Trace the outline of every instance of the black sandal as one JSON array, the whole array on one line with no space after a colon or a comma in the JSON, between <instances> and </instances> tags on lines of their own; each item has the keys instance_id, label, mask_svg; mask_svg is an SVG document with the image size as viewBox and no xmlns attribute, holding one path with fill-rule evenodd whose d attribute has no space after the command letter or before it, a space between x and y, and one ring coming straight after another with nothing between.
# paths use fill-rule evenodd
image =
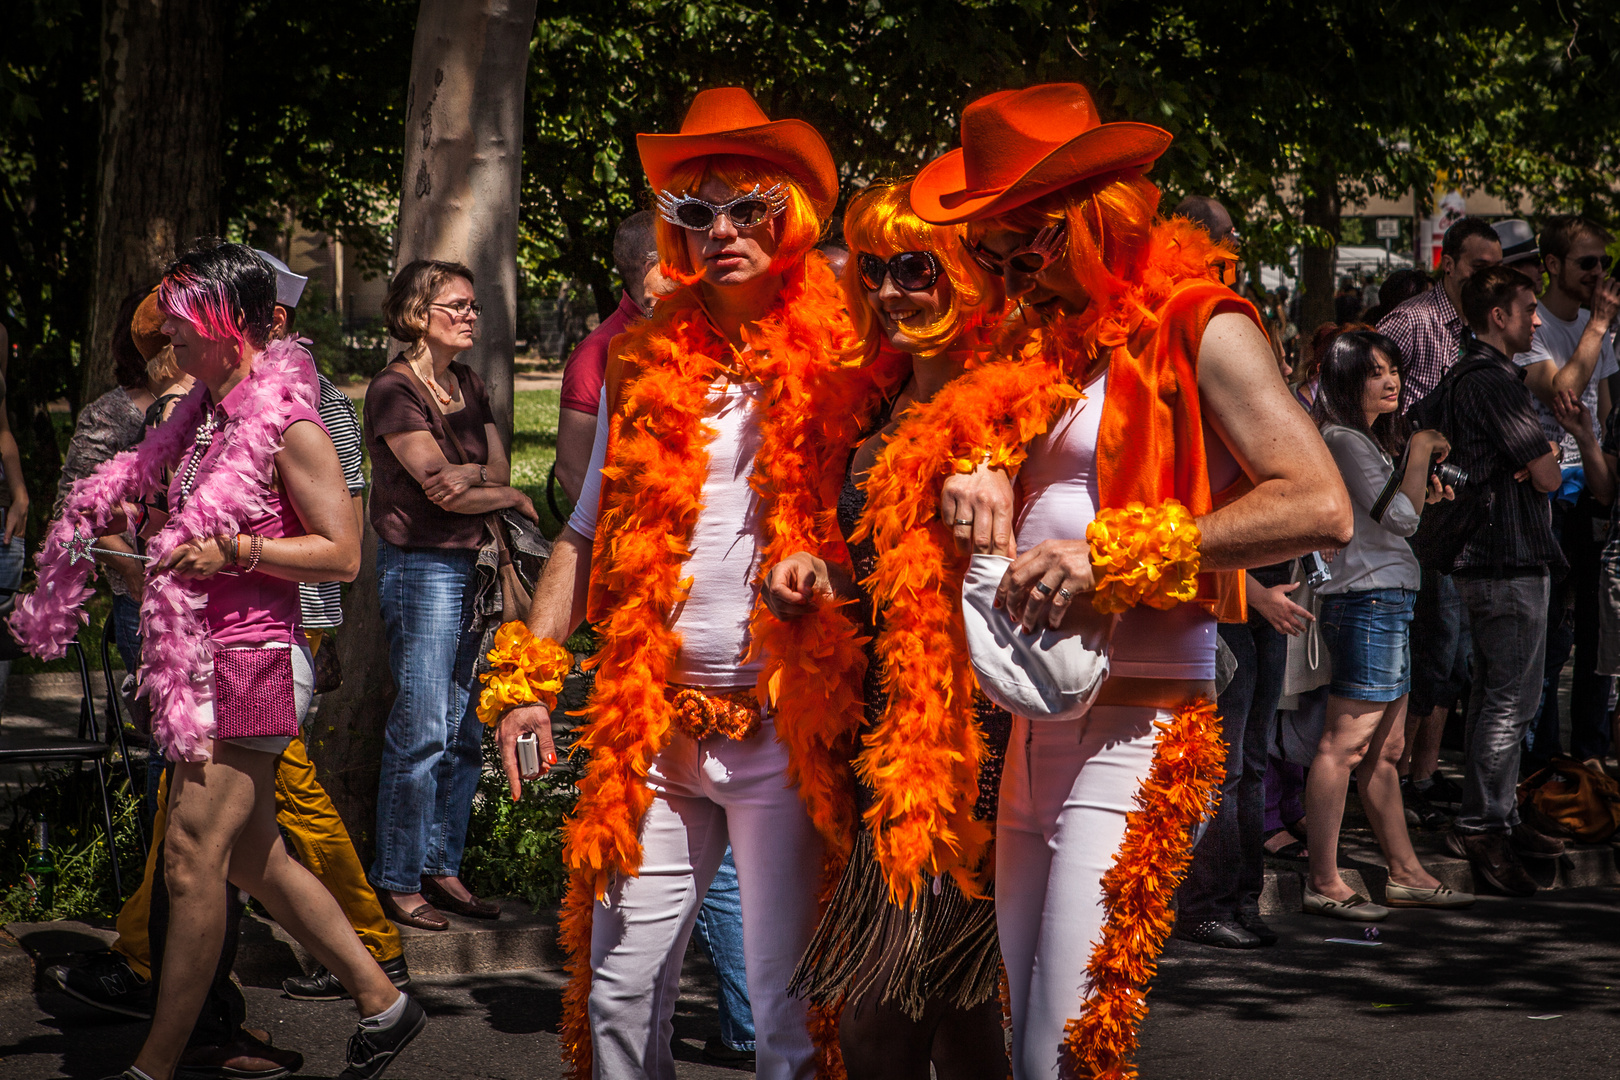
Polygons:
<instances>
[{"instance_id":1,"label":"black sandal","mask_svg":"<svg viewBox=\"0 0 1620 1080\"><path fill-rule=\"evenodd\" d=\"M1285 832L1297 838L1292 842L1274 851L1268 847L1264 848L1266 856L1293 861L1308 861L1308 854L1306 844L1292 828L1284 827L1267 832L1263 839L1263 843L1268 842L1276 836Z\"/></svg>"}]
</instances>

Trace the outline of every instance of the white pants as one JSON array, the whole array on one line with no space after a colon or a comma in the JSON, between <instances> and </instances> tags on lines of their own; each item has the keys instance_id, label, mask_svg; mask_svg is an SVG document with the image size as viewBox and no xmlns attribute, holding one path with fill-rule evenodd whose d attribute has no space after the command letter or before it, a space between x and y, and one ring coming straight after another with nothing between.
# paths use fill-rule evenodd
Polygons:
<instances>
[{"instance_id":1,"label":"white pants","mask_svg":"<svg viewBox=\"0 0 1620 1080\"><path fill-rule=\"evenodd\" d=\"M652 763L646 783L655 795L640 830L644 853L639 877L617 879L593 912L592 981L588 1005L598 1080L675 1080L670 1043L682 962L695 918L729 841L734 854L741 898L747 983L756 1031L756 1073L771 1080L808 1080L815 1072L804 1003L787 995L786 987L815 927L823 847L796 789L786 782L787 750L776 739L773 723L766 721L757 735L743 743L720 738L697 741L678 733Z\"/></svg>"},{"instance_id":2,"label":"white pants","mask_svg":"<svg viewBox=\"0 0 1620 1080\"><path fill-rule=\"evenodd\" d=\"M1054 722L1015 718L1009 741L1000 794L996 839L996 913L1001 949L1009 983L1012 1023L1012 1063L1015 1080L1057 1077L1066 1021L1079 1015L1088 962L1103 923L1101 879L1113 865L1135 797L1150 768L1156 733L1152 723L1171 714L1150 707L1096 706L1078 720Z\"/></svg>"}]
</instances>

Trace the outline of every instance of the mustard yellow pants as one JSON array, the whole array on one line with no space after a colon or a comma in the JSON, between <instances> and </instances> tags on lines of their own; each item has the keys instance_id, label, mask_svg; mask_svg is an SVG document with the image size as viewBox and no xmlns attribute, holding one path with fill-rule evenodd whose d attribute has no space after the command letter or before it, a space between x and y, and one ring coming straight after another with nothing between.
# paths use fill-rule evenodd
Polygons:
<instances>
[{"instance_id":1,"label":"mustard yellow pants","mask_svg":"<svg viewBox=\"0 0 1620 1080\"><path fill-rule=\"evenodd\" d=\"M303 740L295 737L279 759L276 775L277 820L300 862L313 873L338 901L358 936L379 964L399 958L403 950L398 928L386 917L362 867L343 822L330 799L318 781ZM167 823L168 776L160 784L150 852L139 889L122 907L116 922L119 937L113 946L142 978L150 978L150 905L157 856Z\"/></svg>"}]
</instances>

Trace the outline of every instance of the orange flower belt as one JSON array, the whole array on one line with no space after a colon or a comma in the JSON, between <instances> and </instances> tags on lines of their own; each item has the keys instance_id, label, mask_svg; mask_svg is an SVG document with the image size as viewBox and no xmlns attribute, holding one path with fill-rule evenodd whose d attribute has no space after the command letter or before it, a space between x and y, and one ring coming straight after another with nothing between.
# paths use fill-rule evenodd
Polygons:
<instances>
[{"instance_id":1,"label":"orange flower belt","mask_svg":"<svg viewBox=\"0 0 1620 1080\"><path fill-rule=\"evenodd\" d=\"M762 710L754 691L750 688L713 694L697 688L671 686L666 693L674 707L673 726L680 732L695 740L719 737L740 741L747 740L759 732L762 721Z\"/></svg>"}]
</instances>

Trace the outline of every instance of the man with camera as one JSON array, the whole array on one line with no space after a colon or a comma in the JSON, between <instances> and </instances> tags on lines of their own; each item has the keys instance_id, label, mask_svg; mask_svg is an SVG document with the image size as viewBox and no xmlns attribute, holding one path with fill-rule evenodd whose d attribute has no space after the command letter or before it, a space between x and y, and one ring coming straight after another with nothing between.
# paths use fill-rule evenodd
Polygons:
<instances>
[{"instance_id":1,"label":"man with camera","mask_svg":"<svg viewBox=\"0 0 1620 1080\"><path fill-rule=\"evenodd\" d=\"M1476 338L1466 347L1449 383L1452 450L1448 460L1470 478L1457 498L1483 500L1489 511L1465 542L1451 572L1473 628L1474 674L1466 727L1464 796L1446 846L1471 862L1476 874L1501 892L1525 897L1538 889L1520 859L1521 854L1543 854L1558 844L1519 821L1515 795L1523 736L1540 702L1551 576L1563 574L1566 561L1552 532L1547 495L1561 484L1560 447L1545 436L1534 399L1510 357L1528 350L1539 321L1535 296L1524 274L1498 265L1476 273L1461 286L1460 308Z\"/></svg>"},{"instance_id":2,"label":"man with camera","mask_svg":"<svg viewBox=\"0 0 1620 1080\"><path fill-rule=\"evenodd\" d=\"M1449 713L1467 681L1468 628L1460 599L1450 577L1425 570L1412 626L1412 686L1405 734L1407 753L1402 790L1409 824L1431 826L1444 821L1444 814L1430 803L1460 802L1461 791L1438 771L1440 743ZM1459 307L1462 284L1478 271L1503 260L1503 244L1496 230L1482 218L1468 215L1452 224L1443 237L1439 278L1434 287L1399 303L1377 323L1377 329L1396 343L1402 355L1402 413L1428 394L1459 359L1468 333Z\"/></svg>"},{"instance_id":3,"label":"man with camera","mask_svg":"<svg viewBox=\"0 0 1620 1080\"><path fill-rule=\"evenodd\" d=\"M1540 235L1540 251L1549 282L1537 310L1540 322L1529 350L1514 357L1537 400L1544 435L1562 446L1563 478L1552 504L1552 527L1570 567L1568 575L1553 587L1548 616L1548 640L1543 685L1543 707L1529 734L1527 753L1539 765L1562 753L1557 689L1561 672L1573 650L1575 665L1570 703L1571 753L1579 759L1603 756L1609 746L1609 676L1598 674L1600 557L1608 511L1595 500L1583 469L1576 436L1562 429L1552 407L1559 393L1575 394L1584 408L1592 439L1600 438L1599 421L1610 414L1609 377L1620 371L1610 331L1620 304L1620 284L1608 278L1607 233L1597 224L1571 214L1550 218Z\"/></svg>"}]
</instances>

